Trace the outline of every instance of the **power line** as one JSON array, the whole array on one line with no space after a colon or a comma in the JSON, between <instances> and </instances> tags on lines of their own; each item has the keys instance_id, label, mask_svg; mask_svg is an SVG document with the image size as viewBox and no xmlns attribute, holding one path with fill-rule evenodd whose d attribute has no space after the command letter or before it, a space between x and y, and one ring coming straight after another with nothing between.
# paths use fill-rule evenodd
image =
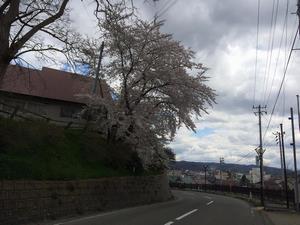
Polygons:
<instances>
[{"instance_id":1,"label":"power line","mask_svg":"<svg viewBox=\"0 0 300 225\"><path fill-rule=\"evenodd\" d=\"M289 54L287 62L285 67L284 72L280 85L280 87L276 96L276 97L271 113L270 117L266 130L264 134L263 139L264 141L267 132L270 126L270 124L272 120L273 115L276 108L277 103L283 86L285 79L288 68L290 61L292 53L294 49L295 44L299 29L298 27L295 35L294 38Z\"/></svg>"},{"instance_id":2,"label":"power line","mask_svg":"<svg viewBox=\"0 0 300 225\"><path fill-rule=\"evenodd\" d=\"M260 17L260 0L258 0L257 15L257 26L256 43L256 50L255 67L255 71L254 76L255 74L254 86L253 101L253 105L255 105L256 97L256 87L257 73L257 69L258 53L258 49L259 37L259 33Z\"/></svg>"},{"instance_id":3,"label":"power line","mask_svg":"<svg viewBox=\"0 0 300 225\"><path fill-rule=\"evenodd\" d=\"M166 1L156 13L157 14L159 14L161 11L166 9L166 6L171 2L167 1ZM156 4L154 0L155 6L156 8Z\"/></svg>"},{"instance_id":4,"label":"power line","mask_svg":"<svg viewBox=\"0 0 300 225\"><path fill-rule=\"evenodd\" d=\"M270 70L272 61L274 45L275 33L277 26L278 11L279 7L279 0L277 0L276 3L276 9L275 14L273 28L271 24L271 33L272 31L271 40L271 47L269 61L266 63L268 64L265 71L266 81L264 84L263 104L264 106L265 104L265 100L268 87L269 80L270 74Z\"/></svg>"},{"instance_id":5,"label":"power line","mask_svg":"<svg viewBox=\"0 0 300 225\"><path fill-rule=\"evenodd\" d=\"M246 158L250 155L254 153L252 152L250 152L246 154L242 156L241 155L239 159L231 163L234 164L235 164L239 162L245 158Z\"/></svg>"},{"instance_id":6,"label":"power line","mask_svg":"<svg viewBox=\"0 0 300 225\"><path fill-rule=\"evenodd\" d=\"M281 36L280 41L279 48L276 61L274 72L272 79L271 86L267 99L265 105L267 105L269 101L271 94L271 93L273 89L274 82L277 71L278 64L280 56L281 49L284 35L285 32L284 32L287 26L288 9L289 5L288 1L287 0L286 13L285 11L285 16L283 24ZM265 88L267 94L267 87L266 89Z\"/></svg>"},{"instance_id":7,"label":"power line","mask_svg":"<svg viewBox=\"0 0 300 225\"><path fill-rule=\"evenodd\" d=\"M283 124L284 116L285 105L286 89L286 80L283 85L283 89L282 102L282 119L281 123ZM286 26L285 31L285 46L284 61L286 64L287 60L288 46L288 26ZM288 13L289 5L289 0L287 0L287 11ZM286 23L287 25L288 23L288 18L287 16ZM292 39L292 34L291 36L291 41Z\"/></svg>"},{"instance_id":8,"label":"power line","mask_svg":"<svg viewBox=\"0 0 300 225\"><path fill-rule=\"evenodd\" d=\"M281 123L283 123L285 110L285 105L286 91L286 85L284 82L283 88L282 103L282 119Z\"/></svg>"},{"instance_id":9,"label":"power line","mask_svg":"<svg viewBox=\"0 0 300 225\"><path fill-rule=\"evenodd\" d=\"M275 5L275 0L273 0L272 9L271 20L269 36L268 44L268 48L267 52L268 52L266 61L265 68L264 79L262 88L263 88L264 91L264 89L266 81L267 69L268 65L271 45L271 41L273 26L274 17ZM264 92L263 90L262 93L262 100L264 97Z\"/></svg>"},{"instance_id":10,"label":"power line","mask_svg":"<svg viewBox=\"0 0 300 225\"><path fill-rule=\"evenodd\" d=\"M169 11L171 7L172 7L176 4L178 0L175 0L169 4L164 10L160 10L157 14L157 18L161 17L163 15L168 11Z\"/></svg>"}]
</instances>

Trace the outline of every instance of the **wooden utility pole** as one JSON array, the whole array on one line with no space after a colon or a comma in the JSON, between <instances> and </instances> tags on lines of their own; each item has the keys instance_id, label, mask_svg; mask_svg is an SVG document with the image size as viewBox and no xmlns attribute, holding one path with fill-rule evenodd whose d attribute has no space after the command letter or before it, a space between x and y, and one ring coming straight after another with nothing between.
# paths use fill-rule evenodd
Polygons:
<instances>
[{"instance_id":1,"label":"wooden utility pole","mask_svg":"<svg viewBox=\"0 0 300 225\"><path fill-rule=\"evenodd\" d=\"M100 51L98 63L96 71L94 83L93 87L92 94L95 94L97 89L97 85L99 78L99 76L101 65L102 60L103 56L104 45L104 41L102 41L102 43L100 47ZM103 99L103 92L101 84L101 80L100 83L100 94Z\"/></svg>"},{"instance_id":2,"label":"wooden utility pole","mask_svg":"<svg viewBox=\"0 0 300 225\"><path fill-rule=\"evenodd\" d=\"M279 146L280 156L281 167L282 175L282 179L284 179L284 175L283 164L282 147L281 142L281 136L280 132L276 131L278 132L273 133L276 137L276 142Z\"/></svg>"},{"instance_id":3,"label":"wooden utility pole","mask_svg":"<svg viewBox=\"0 0 300 225\"><path fill-rule=\"evenodd\" d=\"M207 173L208 165L204 165L205 178L203 179L205 180L204 182L205 184L204 185L204 189L206 193L207 187Z\"/></svg>"},{"instance_id":4,"label":"wooden utility pole","mask_svg":"<svg viewBox=\"0 0 300 225\"><path fill-rule=\"evenodd\" d=\"M300 28L299 30L300 26L300 0L298 0L297 3L297 12L296 13L298 17L298 31L300 35Z\"/></svg>"},{"instance_id":5,"label":"wooden utility pole","mask_svg":"<svg viewBox=\"0 0 300 225\"><path fill-rule=\"evenodd\" d=\"M295 172L294 171L295 179L295 190L294 188L295 193L295 197L296 211L299 211L299 200L298 179L297 165L296 150L295 136L294 129L294 120L293 113L293 109L291 106L290 110L291 116L290 115L289 120L291 120L292 136L292 141L294 141L290 144L294 147L293 148L294 164L294 168Z\"/></svg>"},{"instance_id":6,"label":"wooden utility pole","mask_svg":"<svg viewBox=\"0 0 300 225\"><path fill-rule=\"evenodd\" d=\"M300 131L300 113L299 100L299 95L296 95L297 99L297 107L298 117L298 121L299 133Z\"/></svg>"},{"instance_id":7,"label":"wooden utility pole","mask_svg":"<svg viewBox=\"0 0 300 225\"><path fill-rule=\"evenodd\" d=\"M261 109L266 109L266 106L262 107L260 104L258 107L254 107L253 105L253 109L257 109L258 111L253 113L256 115L258 115L259 119L259 147L255 149L259 157L260 163L260 196L261 204L264 208L264 187L263 166L263 155L265 151L262 146L262 133L261 120L261 116L264 112L265 114L268 113L264 110Z\"/></svg>"},{"instance_id":8,"label":"wooden utility pole","mask_svg":"<svg viewBox=\"0 0 300 225\"><path fill-rule=\"evenodd\" d=\"M98 63L96 70L96 72L93 86L91 92L92 95L95 95L97 90L97 86L98 80L99 82L100 94L101 98L105 97L104 96L102 87L101 82L102 81L99 81L99 77L100 69L103 56L104 45L104 41L102 41L102 43L100 47L100 51ZM88 129L89 123L91 119L91 107L90 105L87 109L87 116L86 123L83 130L86 131Z\"/></svg>"},{"instance_id":9,"label":"wooden utility pole","mask_svg":"<svg viewBox=\"0 0 300 225\"><path fill-rule=\"evenodd\" d=\"M285 155L284 138L283 126L284 125L280 124L280 131L281 143L282 147L281 145L283 157L284 174L284 182L285 186L286 200L286 207L289 208L289 204L288 187L287 181L286 164Z\"/></svg>"},{"instance_id":10,"label":"wooden utility pole","mask_svg":"<svg viewBox=\"0 0 300 225\"><path fill-rule=\"evenodd\" d=\"M222 186L223 183L222 178L222 166L224 163L224 157L220 157L220 170L219 168L220 172L220 185Z\"/></svg>"}]
</instances>

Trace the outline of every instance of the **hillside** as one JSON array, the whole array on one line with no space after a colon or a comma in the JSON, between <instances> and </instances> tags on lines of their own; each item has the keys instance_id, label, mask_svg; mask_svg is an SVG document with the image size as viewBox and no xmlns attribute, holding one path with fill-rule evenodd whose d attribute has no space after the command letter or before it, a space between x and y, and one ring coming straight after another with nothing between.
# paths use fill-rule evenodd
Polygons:
<instances>
[{"instance_id":1,"label":"hillside","mask_svg":"<svg viewBox=\"0 0 300 225\"><path fill-rule=\"evenodd\" d=\"M220 169L220 164L218 163L204 162L195 162L181 161L178 161L170 163L170 168L174 169L185 170L199 171L203 171L204 169L203 170L204 165L208 165L210 169ZM227 171L237 172L247 174L251 169L257 167L254 165L244 165L226 163L222 165L222 170ZM267 174L277 175L281 175L281 169L278 168L265 166L264 169Z\"/></svg>"},{"instance_id":2,"label":"hillside","mask_svg":"<svg viewBox=\"0 0 300 225\"><path fill-rule=\"evenodd\" d=\"M140 162L136 154L131 151L129 147L121 143L109 144L99 134L90 132L84 132L81 130L67 130L61 127L38 121L32 122L23 122L0 118L0 179L36 179L40 180L47 179L65 180L68 179L79 179L116 176L132 175L134 170L136 175L142 171Z\"/></svg>"}]
</instances>

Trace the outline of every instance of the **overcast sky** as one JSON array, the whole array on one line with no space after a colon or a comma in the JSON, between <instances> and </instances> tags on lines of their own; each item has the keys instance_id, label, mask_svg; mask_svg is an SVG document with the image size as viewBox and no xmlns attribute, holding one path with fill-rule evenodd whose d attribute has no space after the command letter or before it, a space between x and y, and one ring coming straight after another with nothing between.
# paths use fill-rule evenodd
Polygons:
<instances>
[{"instance_id":1,"label":"overcast sky","mask_svg":"<svg viewBox=\"0 0 300 225\"><path fill-rule=\"evenodd\" d=\"M297 28L297 16L291 13L296 12L296 0L289 0L288 14L286 24L285 19L287 0L262 0L260 7L260 17L258 41L258 49L256 47L258 0L160 0L155 2L151 0L133 0L140 16L151 21L155 15L166 21L162 31L173 34L174 38L195 51L197 56L196 60L210 68L207 74L210 78L209 85L217 91L217 104L209 110L209 114L202 117L197 123L197 134L184 128L180 129L171 145L177 156L177 160L218 162L220 157L224 157L226 163L255 164L255 149L258 145L258 117L254 116L252 105L267 104L267 113L262 119L264 134L270 116L283 74L284 64L288 56L293 37ZM299 70L296 65L300 63L300 52L294 51L291 58L285 84L278 101L270 127L264 138L264 144L266 149L264 165L280 167L280 154L272 133L279 130L279 123L283 123L286 130L286 140L287 166L292 169L292 150L289 144L291 140L289 115L289 109L292 105L296 109L296 94L300 94L298 83L300 79ZM76 1L71 4L72 9L71 16L75 25L80 31L89 35L94 35L95 26L91 5L86 1ZM256 48L257 50L257 74L255 83L255 76ZM296 129L298 143L300 143L299 129ZM271 29L271 21L273 13L273 29ZM295 47L299 46L298 40Z\"/></svg>"},{"instance_id":2,"label":"overcast sky","mask_svg":"<svg viewBox=\"0 0 300 225\"><path fill-rule=\"evenodd\" d=\"M285 17L287 5L287 0L261 0L258 45L257 79L254 103L254 91L257 25L258 1L254 0L191 0L187 1L181 0L159 0L155 5L152 1L138 5L144 18L151 19L157 13L165 22L164 31L173 34L175 39L180 40L185 46L190 47L197 53L197 60L210 68L208 74L211 78L209 84L218 92L217 103L197 124L197 134L185 129L179 130L175 140L171 145L175 150L178 160L218 162L220 157L224 157L227 163L255 164L255 149L258 145L258 118L253 114L252 105L265 104L270 94L267 104L267 114L262 119L264 134L283 73L284 63L289 51L292 39L297 29L297 16L290 13L296 12L296 0L289 0L287 24L285 29ZM280 167L280 160L279 149L274 140L273 132L279 130L279 125L282 121L286 129L286 141L287 165L292 169L292 150L289 144L291 140L289 131L291 126L288 119L289 109L292 105L296 109L296 94L300 92L298 83L300 79L296 66L299 62L300 54L294 50L287 75L286 85L281 94L268 132L265 137L266 152L265 157L265 165ZM273 12L273 31L271 28L272 10ZM171 6L165 11L163 10L166 4ZM267 61L267 57L272 60Z\"/></svg>"}]
</instances>

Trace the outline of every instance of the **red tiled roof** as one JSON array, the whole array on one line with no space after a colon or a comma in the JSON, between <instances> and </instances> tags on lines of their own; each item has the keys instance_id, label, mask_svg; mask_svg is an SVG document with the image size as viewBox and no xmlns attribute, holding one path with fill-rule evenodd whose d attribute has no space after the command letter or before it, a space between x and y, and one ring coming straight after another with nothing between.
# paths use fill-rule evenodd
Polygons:
<instances>
[{"instance_id":1,"label":"red tiled roof","mask_svg":"<svg viewBox=\"0 0 300 225\"><path fill-rule=\"evenodd\" d=\"M66 101L78 103L84 103L84 100L75 95L82 94L90 94L94 83L94 79L92 78L77 74L53 69L44 67L40 70L26 68L14 65L10 65L5 75L2 79L0 83L0 91L27 95L45 98L50 99ZM108 86L102 80L101 82L104 92L104 96L109 96ZM101 95L99 88L97 88L97 94Z\"/></svg>"}]
</instances>

